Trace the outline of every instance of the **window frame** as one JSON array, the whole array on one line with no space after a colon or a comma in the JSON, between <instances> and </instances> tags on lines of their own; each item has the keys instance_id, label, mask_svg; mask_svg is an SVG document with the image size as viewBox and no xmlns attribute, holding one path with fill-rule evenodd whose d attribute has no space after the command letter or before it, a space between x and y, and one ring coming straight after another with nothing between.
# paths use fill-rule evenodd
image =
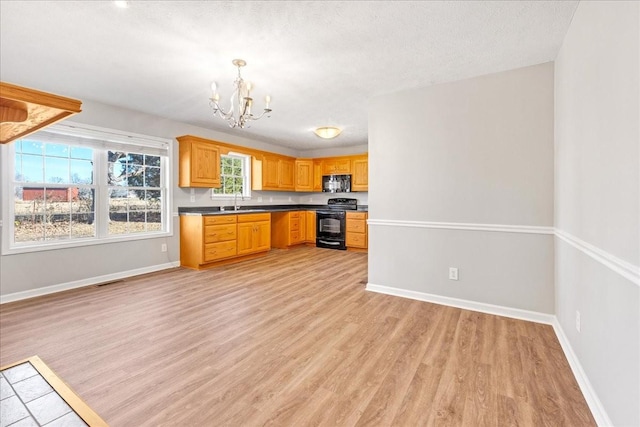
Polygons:
<instances>
[{"instance_id":1,"label":"window frame","mask_svg":"<svg viewBox=\"0 0 640 427\"><path fill-rule=\"evenodd\" d=\"M243 200L251 200L251 155L237 152L228 152L230 153L220 155L220 162L221 184L222 186L222 167L223 157L228 157L241 159L243 176L244 181L242 194L238 193L238 196L241 196ZM225 194L215 193L215 189L211 189L211 200L234 200L235 198L233 194Z\"/></svg>"},{"instance_id":2,"label":"window frame","mask_svg":"<svg viewBox=\"0 0 640 427\"><path fill-rule=\"evenodd\" d=\"M0 164L2 168L2 191L3 197L0 224L2 231L2 255L5 255L99 245L111 243L161 238L173 236L172 189L172 175L173 153L171 140L99 127L69 122L62 124L54 124L43 130L48 134L55 134L60 144L79 145L77 138L95 141L93 157L94 161L93 170L94 181L92 185L101 188L95 199L95 236L46 241L15 242L14 232L15 204L13 200L13 190L16 184L15 177L15 143L0 145ZM109 198L107 175L108 151L125 151L143 154L150 150L160 151L160 166L162 194L162 231L148 231L140 233L108 234ZM20 139L38 139L38 133ZM69 183L63 186L69 187Z\"/></svg>"}]
</instances>

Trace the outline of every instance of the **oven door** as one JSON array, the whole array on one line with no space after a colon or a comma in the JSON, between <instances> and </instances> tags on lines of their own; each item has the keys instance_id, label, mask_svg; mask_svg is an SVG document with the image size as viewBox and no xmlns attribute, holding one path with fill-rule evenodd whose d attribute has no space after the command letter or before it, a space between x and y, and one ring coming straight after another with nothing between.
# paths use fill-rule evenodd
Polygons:
<instances>
[{"instance_id":1,"label":"oven door","mask_svg":"<svg viewBox=\"0 0 640 427\"><path fill-rule=\"evenodd\" d=\"M316 246L319 247L344 250L346 247L345 243L346 221L346 216L344 211L316 211Z\"/></svg>"}]
</instances>

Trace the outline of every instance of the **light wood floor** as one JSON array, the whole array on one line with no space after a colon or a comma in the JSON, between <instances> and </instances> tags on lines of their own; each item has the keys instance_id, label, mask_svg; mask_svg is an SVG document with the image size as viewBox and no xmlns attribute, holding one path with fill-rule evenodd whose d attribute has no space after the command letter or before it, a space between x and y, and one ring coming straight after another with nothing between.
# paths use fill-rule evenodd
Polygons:
<instances>
[{"instance_id":1,"label":"light wood floor","mask_svg":"<svg viewBox=\"0 0 640 427\"><path fill-rule=\"evenodd\" d=\"M367 274L367 254L304 247L287 251L275 250L264 258L201 272L179 269L148 275L101 287L90 287L0 306L0 366L37 354L112 426L257 426L261 425L482 426L595 425L551 327L364 291Z\"/></svg>"}]
</instances>

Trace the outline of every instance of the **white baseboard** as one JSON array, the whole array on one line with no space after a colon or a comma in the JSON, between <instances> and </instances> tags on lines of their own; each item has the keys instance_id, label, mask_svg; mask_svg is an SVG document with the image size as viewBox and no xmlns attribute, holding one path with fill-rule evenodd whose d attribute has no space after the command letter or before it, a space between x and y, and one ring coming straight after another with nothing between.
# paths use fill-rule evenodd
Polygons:
<instances>
[{"instance_id":1,"label":"white baseboard","mask_svg":"<svg viewBox=\"0 0 640 427\"><path fill-rule=\"evenodd\" d=\"M569 341L555 315L524 310L466 300L384 286L367 283L366 290L380 293L449 306L490 314L551 325L553 327L576 380L598 426L603 427L613 425L572 348Z\"/></svg>"},{"instance_id":2,"label":"white baseboard","mask_svg":"<svg viewBox=\"0 0 640 427\"><path fill-rule=\"evenodd\" d=\"M577 357L573 350L567 337L557 318L555 315L552 325L576 380L598 426L603 427L613 425L596 393L592 386Z\"/></svg>"},{"instance_id":3,"label":"white baseboard","mask_svg":"<svg viewBox=\"0 0 640 427\"><path fill-rule=\"evenodd\" d=\"M368 283L365 289L370 291L397 296L454 307L507 317L552 325L555 318L555 315L543 313L507 307L449 297L402 289L372 284Z\"/></svg>"},{"instance_id":4,"label":"white baseboard","mask_svg":"<svg viewBox=\"0 0 640 427\"><path fill-rule=\"evenodd\" d=\"M126 278L138 275L145 274L171 268L179 267L180 263L176 261L157 265L99 276L92 277L84 279L61 284L48 286L31 290L13 293L5 295L0 295L0 304L21 300L68 290Z\"/></svg>"}]
</instances>

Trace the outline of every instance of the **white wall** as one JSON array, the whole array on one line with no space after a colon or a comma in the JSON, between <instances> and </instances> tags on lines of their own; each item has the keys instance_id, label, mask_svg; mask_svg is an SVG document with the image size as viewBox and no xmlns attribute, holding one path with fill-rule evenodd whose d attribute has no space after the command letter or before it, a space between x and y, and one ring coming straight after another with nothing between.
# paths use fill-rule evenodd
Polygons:
<instances>
[{"instance_id":1,"label":"white wall","mask_svg":"<svg viewBox=\"0 0 640 427\"><path fill-rule=\"evenodd\" d=\"M11 299L64 288L68 286L77 286L118 276L126 276L126 272L138 273L151 269L166 267L179 262L179 224L177 212L179 206L209 206L230 205L230 201L211 200L209 189L195 189L196 202L190 202L190 190L177 187L178 165L178 143L174 139L172 172L173 176L172 221L174 233L171 237L103 244L74 248L7 255L0 256L0 297ZM294 150L242 137L241 131L222 133L155 116L84 100L81 112L69 121L170 139L187 134L296 157L300 155ZM254 192L252 199L238 204L301 204L310 195L291 192ZM168 251L162 253L160 249L162 243L167 243ZM323 203L324 195L318 194L318 203ZM2 180L10 178L0 174ZM262 196L262 202L257 201Z\"/></svg>"},{"instance_id":2,"label":"white wall","mask_svg":"<svg viewBox=\"0 0 640 427\"><path fill-rule=\"evenodd\" d=\"M328 157L346 155L360 154L368 152L368 144L349 147L341 147L318 149L300 151L298 156L302 158L313 158Z\"/></svg>"},{"instance_id":3,"label":"white wall","mask_svg":"<svg viewBox=\"0 0 640 427\"><path fill-rule=\"evenodd\" d=\"M555 209L555 224L564 239L556 239L556 312L559 322L606 413L615 426L640 426L640 279L638 275L640 260L640 147L639 69L640 8L638 2L580 2L557 59L555 70L555 150L556 154ZM581 313L581 333L575 329L576 310Z\"/></svg>"},{"instance_id":4,"label":"white wall","mask_svg":"<svg viewBox=\"0 0 640 427\"><path fill-rule=\"evenodd\" d=\"M369 105L369 154L370 164L369 219L369 284L544 313L554 313L553 274L553 201L553 63L539 65L475 78L377 97ZM460 281L448 281L449 266L459 268ZM485 230L460 230L469 224ZM513 232L498 231L503 225L512 226Z\"/></svg>"}]
</instances>

